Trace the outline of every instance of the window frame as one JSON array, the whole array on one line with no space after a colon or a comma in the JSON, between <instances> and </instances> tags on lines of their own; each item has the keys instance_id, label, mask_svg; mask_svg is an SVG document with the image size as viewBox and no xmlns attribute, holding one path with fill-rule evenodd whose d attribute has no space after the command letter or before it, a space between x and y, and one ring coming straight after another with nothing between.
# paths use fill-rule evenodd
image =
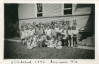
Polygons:
<instances>
[{"instance_id":1,"label":"window frame","mask_svg":"<svg viewBox=\"0 0 99 64\"><path fill-rule=\"evenodd\" d=\"M35 7L36 11L35 9L36 13L35 16L38 17L43 17L43 3L37 3L36 2ZM42 4L42 12L38 12L37 5L38 4ZM38 14L42 14L42 16L38 16Z\"/></svg>"},{"instance_id":2,"label":"window frame","mask_svg":"<svg viewBox=\"0 0 99 64\"><path fill-rule=\"evenodd\" d=\"M73 11L72 13L73 10L73 5L71 2L71 4L72 7L70 8L64 8L64 5L69 3L64 3L63 2L62 6L61 10L62 8L61 14L64 15L73 15ZM70 10L71 8L71 11L72 9L71 14L64 14L64 10Z\"/></svg>"}]
</instances>

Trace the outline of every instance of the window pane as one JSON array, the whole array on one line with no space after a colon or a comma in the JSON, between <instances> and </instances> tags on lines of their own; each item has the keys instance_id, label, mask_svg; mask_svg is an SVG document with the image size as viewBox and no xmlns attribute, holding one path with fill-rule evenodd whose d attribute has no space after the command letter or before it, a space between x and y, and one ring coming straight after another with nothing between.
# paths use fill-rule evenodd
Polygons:
<instances>
[{"instance_id":1,"label":"window pane","mask_svg":"<svg viewBox=\"0 0 99 64\"><path fill-rule=\"evenodd\" d=\"M72 9L68 9L70 10L64 10L64 15L67 14L72 14Z\"/></svg>"},{"instance_id":2,"label":"window pane","mask_svg":"<svg viewBox=\"0 0 99 64\"><path fill-rule=\"evenodd\" d=\"M42 4L37 4L37 12L42 12Z\"/></svg>"},{"instance_id":3,"label":"window pane","mask_svg":"<svg viewBox=\"0 0 99 64\"><path fill-rule=\"evenodd\" d=\"M64 8L72 8L72 4L64 4Z\"/></svg>"},{"instance_id":4,"label":"window pane","mask_svg":"<svg viewBox=\"0 0 99 64\"><path fill-rule=\"evenodd\" d=\"M38 14L37 13L37 17L41 17L42 15L42 13Z\"/></svg>"}]
</instances>

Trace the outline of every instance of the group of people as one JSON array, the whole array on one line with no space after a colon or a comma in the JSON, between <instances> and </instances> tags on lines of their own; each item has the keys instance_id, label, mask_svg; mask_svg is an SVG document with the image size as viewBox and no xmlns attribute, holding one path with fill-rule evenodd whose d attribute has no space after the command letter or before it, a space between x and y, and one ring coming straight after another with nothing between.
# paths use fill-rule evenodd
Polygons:
<instances>
[{"instance_id":1,"label":"group of people","mask_svg":"<svg viewBox=\"0 0 99 64\"><path fill-rule=\"evenodd\" d=\"M42 22L36 23L37 22L29 23L22 23L20 29L21 44L27 45L28 50L29 49L32 49L36 47L47 47L59 49L62 49L63 46L71 47L72 42L73 43L73 47L77 47L77 35L78 33L76 20L73 20L73 24L71 25L69 21L59 21L45 22L46 23Z\"/></svg>"}]
</instances>

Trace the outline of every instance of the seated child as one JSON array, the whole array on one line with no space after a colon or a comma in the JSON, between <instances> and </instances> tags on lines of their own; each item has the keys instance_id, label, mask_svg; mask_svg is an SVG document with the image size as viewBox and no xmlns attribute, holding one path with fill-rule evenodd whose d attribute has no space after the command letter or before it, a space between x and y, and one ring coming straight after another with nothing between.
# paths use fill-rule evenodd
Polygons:
<instances>
[{"instance_id":1,"label":"seated child","mask_svg":"<svg viewBox=\"0 0 99 64\"><path fill-rule=\"evenodd\" d=\"M30 46L31 44L31 39L29 37L27 40L27 46Z\"/></svg>"},{"instance_id":2,"label":"seated child","mask_svg":"<svg viewBox=\"0 0 99 64\"><path fill-rule=\"evenodd\" d=\"M34 45L36 48L38 41L38 36L36 34L33 39Z\"/></svg>"},{"instance_id":3,"label":"seated child","mask_svg":"<svg viewBox=\"0 0 99 64\"><path fill-rule=\"evenodd\" d=\"M42 47L47 47L48 40L47 42L47 40L46 35L44 35L42 36L43 40Z\"/></svg>"},{"instance_id":4,"label":"seated child","mask_svg":"<svg viewBox=\"0 0 99 64\"><path fill-rule=\"evenodd\" d=\"M48 44L49 42L48 47L53 48L55 47L55 38L53 36L51 40L49 40Z\"/></svg>"},{"instance_id":5,"label":"seated child","mask_svg":"<svg viewBox=\"0 0 99 64\"><path fill-rule=\"evenodd\" d=\"M32 48L36 47L36 45L32 38L31 38L29 42L28 40L27 48L30 49L34 49Z\"/></svg>"},{"instance_id":6,"label":"seated child","mask_svg":"<svg viewBox=\"0 0 99 64\"><path fill-rule=\"evenodd\" d=\"M62 49L62 42L61 41L57 39L56 48L57 49Z\"/></svg>"},{"instance_id":7,"label":"seated child","mask_svg":"<svg viewBox=\"0 0 99 64\"><path fill-rule=\"evenodd\" d=\"M39 35L37 45L38 47L42 47L43 40L42 35Z\"/></svg>"}]
</instances>

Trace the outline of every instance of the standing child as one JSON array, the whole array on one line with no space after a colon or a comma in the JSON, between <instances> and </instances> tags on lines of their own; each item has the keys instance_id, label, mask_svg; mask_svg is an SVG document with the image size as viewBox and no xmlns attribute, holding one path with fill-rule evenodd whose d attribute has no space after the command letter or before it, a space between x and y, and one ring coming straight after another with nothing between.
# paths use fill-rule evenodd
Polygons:
<instances>
[{"instance_id":1,"label":"standing child","mask_svg":"<svg viewBox=\"0 0 99 64\"><path fill-rule=\"evenodd\" d=\"M61 42L62 40L62 33L61 35L62 31L62 27L59 27L58 34L57 33L57 37Z\"/></svg>"},{"instance_id":2,"label":"standing child","mask_svg":"<svg viewBox=\"0 0 99 64\"><path fill-rule=\"evenodd\" d=\"M56 39L56 33L55 26L53 26L51 32L52 37L55 37Z\"/></svg>"},{"instance_id":3,"label":"standing child","mask_svg":"<svg viewBox=\"0 0 99 64\"><path fill-rule=\"evenodd\" d=\"M71 28L73 27L69 26L68 31L68 40L71 48L71 44L72 36L73 36L72 29ZM68 47L68 44L67 45Z\"/></svg>"},{"instance_id":4,"label":"standing child","mask_svg":"<svg viewBox=\"0 0 99 64\"><path fill-rule=\"evenodd\" d=\"M25 39L24 44L25 46L27 42L27 26L25 24L24 29L24 35Z\"/></svg>"},{"instance_id":5,"label":"standing child","mask_svg":"<svg viewBox=\"0 0 99 64\"><path fill-rule=\"evenodd\" d=\"M25 35L24 37L25 33L23 26L21 26L20 33L21 40L21 44L25 44L24 43Z\"/></svg>"},{"instance_id":6,"label":"standing child","mask_svg":"<svg viewBox=\"0 0 99 64\"><path fill-rule=\"evenodd\" d=\"M46 31L47 39L50 40L51 38L51 30L49 26L48 26Z\"/></svg>"},{"instance_id":7,"label":"standing child","mask_svg":"<svg viewBox=\"0 0 99 64\"><path fill-rule=\"evenodd\" d=\"M67 31L64 26L64 30L62 32L62 45L63 47L65 43L66 47L68 43L67 37L68 37Z\"/></svg>"},{"instance_id":8,"label":"standing child","mask_svg":"<svg viewBox=\"0 0 99 64\"><path fill-rule=\"evenodd\" d=\"M77 39L78 31L79 30L75 29L73 31L73 46L76 47L77 47ZM74 46L74 44L75 44L75 45Z\"/></svg>"}]
</instances>

